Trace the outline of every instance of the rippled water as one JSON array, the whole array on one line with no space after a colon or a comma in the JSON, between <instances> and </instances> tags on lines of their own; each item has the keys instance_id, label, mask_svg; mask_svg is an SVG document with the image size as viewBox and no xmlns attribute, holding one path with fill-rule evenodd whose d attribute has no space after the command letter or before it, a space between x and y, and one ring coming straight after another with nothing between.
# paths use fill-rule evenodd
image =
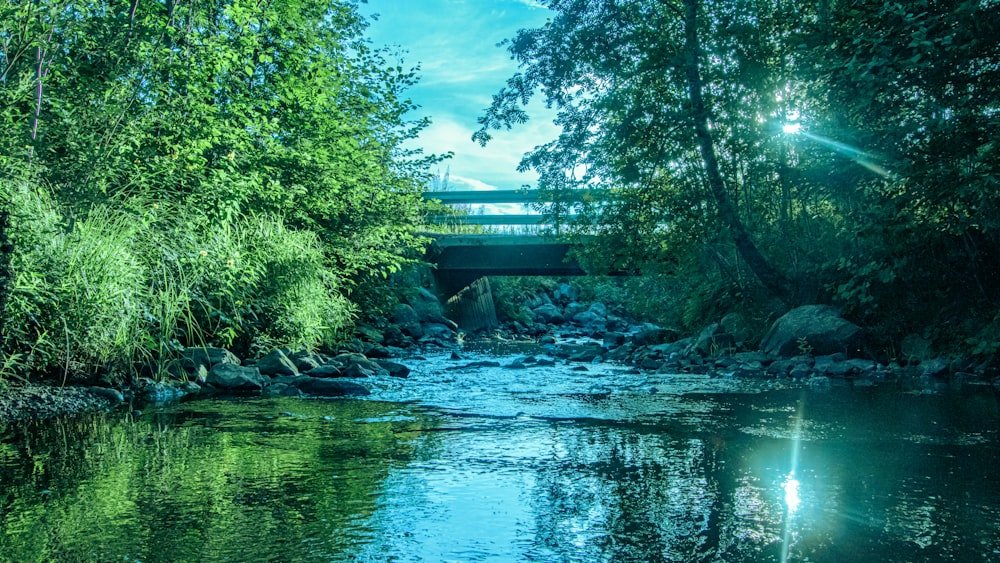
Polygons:
<instances>
[{"instance_id":1,"label":"rippled water","mask_svg":"<svg viewBox=\"0 0 1000 563\"><path fill-rule=\"evenodd\" d=\"M406 361L414 370L409 379L372 379L373 395L363 400L201 400L149 411L137 421L121 412L0 431L0 561L534 561L1000 561L1000 417L996 393L987 388L948 389L933 393L902 390L894 386L801 388L769 381L745 381L689 375L635 374L611 365L588 365L583 372L566 365L520 369L460 367L487 358L508 364L516 357L467 353L463 362L444 355Z\"/></svg>"}]
</instances>

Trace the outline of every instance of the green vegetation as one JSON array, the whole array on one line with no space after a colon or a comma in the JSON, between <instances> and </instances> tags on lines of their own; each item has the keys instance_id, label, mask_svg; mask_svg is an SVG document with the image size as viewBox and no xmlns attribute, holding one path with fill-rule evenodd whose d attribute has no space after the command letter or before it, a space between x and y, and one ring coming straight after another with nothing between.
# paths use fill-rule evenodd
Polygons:
<instances>
[{"instance_id":1,"label":"green vegetation","mask_svg":"<svg viewBox=\"0 0 1000 563\"><path fill-rule=\"evenodd\" d=\"M864 3L763 1L647 0L632 2L578 1L546 2L556 13L543 28L522 31L506 45L522 67L484 113L476 139L488 143L493 131L525 122L527 99L539 92L558 110L562 135L525 156L521 167L541 173L540 187L554 194L582 187L604 187L616 194L613 203L556 204L548 210L555 214L577 213L576 233L599 235L580 257L595 271L634 269L648 274L644 295L664 296L661 315L690 329L739 308L765 313L802 302L832 302L873 331L881 346L891 350L906 334L921 333L945 347L995 358L1000 346L1000 58L1000 12L993 3L969 0Z\"/></svg>"},{"instance_id":2,"label":"green vegetation","mask_svg":"<svg viewBox=\"0 0 1000 563\"><path fill-rule=\"evenodd\" d=\"M43 373L62 378L110 370L126 373L140 363L157 363L185 345L222 345L246 355L277 345L314 346L332 343L377 294L368 289L407 262L424 241L415 232L424 211L420 192L435 159L401 147L427 123L403 118L413 106L403 95L416 76L369 46L362 36L366 25L353 1L309 2L304 1L180 3L140 0L111 6L101 2L1 2L0 7L0 200L10 215L12 277L4 322L4 376Z\"/></svg>"},{"instance_id":3,"label":"green vegetation","mask_svg":"<svg viewBox=\"0 0 1000 563\"><path fill-rule=\"evenodd\" d=\"M136 421L128 415L97 414L59 419L22 427L23 436L0 425L0 474L6 487L0 493L0 552L7 561L74 561L103 560L182 561L238 559L247 560L337 560L357 548L355 533L364 533L387 475L414 455L414 438L434 423L417 413L400 421L394 406L373 401L273 401L202 401L178 407L169 415L150 413ZM290 408L296 412L275 417L273 413Z\"/></svg>"}]
</instances>

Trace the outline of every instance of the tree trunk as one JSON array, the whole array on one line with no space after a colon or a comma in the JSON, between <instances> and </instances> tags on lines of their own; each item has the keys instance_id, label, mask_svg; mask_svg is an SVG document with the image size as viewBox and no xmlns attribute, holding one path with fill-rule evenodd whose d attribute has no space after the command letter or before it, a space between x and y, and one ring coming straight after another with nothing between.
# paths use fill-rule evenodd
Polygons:
<instances>
[{"instance_id":1,"label":"tree trunk","mask_svg":"<svg viewBox=\"0 0 1000 563\"><path fill-rule=\"evenodd\" d=\"M786 280L761 253L752 240L748 231L740 219L738 212L727 192L720 170L712 136L709 127L709 112L703 101L699 61L701 51L697 26L698 0L684 0L684 20L686 36L686 72L693 115L693 124L703 160L710 190L716 202L721 220L728 228L739 253L764 287L774 296L785 297L788 291Z\"/></svg>"}]
</instances>

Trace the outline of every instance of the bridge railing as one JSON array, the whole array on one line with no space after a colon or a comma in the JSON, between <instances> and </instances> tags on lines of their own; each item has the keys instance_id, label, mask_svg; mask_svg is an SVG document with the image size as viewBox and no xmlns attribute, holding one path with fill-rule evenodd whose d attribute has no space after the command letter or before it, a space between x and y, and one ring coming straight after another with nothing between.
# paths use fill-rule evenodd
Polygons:
<instances>
[{"instance_id":1,"label":"bridge railing","mask_svg":"<svg viewBox=\"0 0 1000 563\"><path fill-rule=\"evenodd\" d=\"M466 205L527 204L552 201L551 197L542 196L543 192L533 189L519 190L478 190L456 191L432 191L423 193L425 200L435 200L448 205ZM429 223L439 225L502 225L517 226L546 225L551 223L547 215L522 213L524 214L436 214L427 218ZM607 191L587 189L560 192L560 201L571 203L607 199ZM567 221L573 219L575 215L566 216Z\"/></svg>"}]
</instances>

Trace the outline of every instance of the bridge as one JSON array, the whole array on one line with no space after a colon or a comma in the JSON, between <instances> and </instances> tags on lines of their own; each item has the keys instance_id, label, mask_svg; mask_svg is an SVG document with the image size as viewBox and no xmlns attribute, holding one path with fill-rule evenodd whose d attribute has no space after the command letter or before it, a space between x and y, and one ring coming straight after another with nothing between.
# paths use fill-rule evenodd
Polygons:
<instances>
[{"instance_id":1,"label":"bridge","mask_svg":"<svg viewBox=\"0 0 1000 563\"><path fill-rule=\"evenodd\" d=\"M580 276L586 274L579 264L567 256L573 244L556 238L531 234L518 235L476 234L434 234L427 253L427 260L435 264L434 277L440 293L446 298L450 315L466 330L491 329L498 325L487 276ZM424 198L452 205L467 204L501 204L512 203L527 204L541 201L538 190L497 190L479 191L425 192ZM466 225L543 225L545 216L535 214L473 215L436 215L429 218L429 222L437 224ZM580 190L579 193L563 194L561 201L584 201L590 198L604 197L604 193L593 190Z\"/></svg>"}]
</instances>

